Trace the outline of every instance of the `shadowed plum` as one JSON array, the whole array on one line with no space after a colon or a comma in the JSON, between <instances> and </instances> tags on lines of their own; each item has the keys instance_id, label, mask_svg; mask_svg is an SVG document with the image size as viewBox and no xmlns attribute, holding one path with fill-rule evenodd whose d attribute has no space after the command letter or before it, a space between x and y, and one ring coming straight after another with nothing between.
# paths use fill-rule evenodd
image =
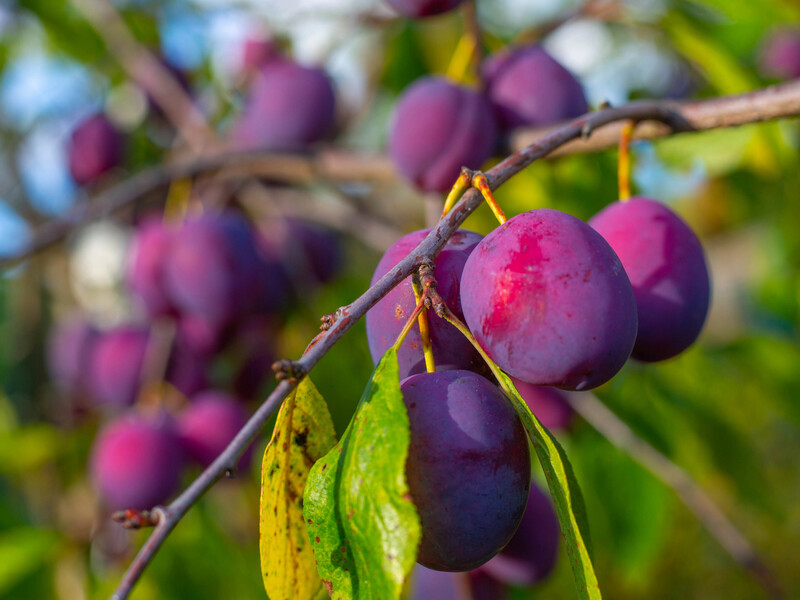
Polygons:
<instances>
[{"instance_id":1,"label":"shadowed plum","mask_svg":"<svg viewBox=\"0 0 800 600\"><path fill-rule=\"evenodd\" d=\"M148 331L140 327L130 325L103 332L93 345L88 367L89 383L90 390L96 403L119 407L133 404L139 391L142 373L148 342Z\"/></svg>"},{"instance_id":2,"label":"shadowed plum","mask_svg":"<svg viewBox=\"0 0 800 600\"><path fill-rule=\"evenodd\" d=\"M69 168L73 178L78 185L85 185L95 181L104 174L120 164L123 158L124 143L122 135L112 123L102 114L97 113L80 122L71 133L67 148Z\"/></svg>"},{"instance_id":3,"label":"shadowed plum","mask_svg":"<svg viewBox=\"0 0 800 600\"><path fill-rule=\"evenodd\" d=\"M412 572L409 596L409 600L502 600L507 597L507 589L503 584L487 575L479 569L464 573L455 573L432 570L417 564Z\"/></svg>"},{"instance_id":4,"label":"shadowed plum","mask_svg":"<svg viewBox=\"0 0 800 600\"><path fill-rule=\"evenodd\" d=\"M178 418L178 427L180 439L186 451L187 456L205 468L224 450L247 421L247 415L240 403L234 398L222 392L209 390L194 397L191 403ZM253 450L249 448L240 459L238 467L244 468L248 465Z\"/></svg>"},{"instance_id":5,"label":"shadowed plum","mask_svg":"<svg viewBox=\"0 0 800 600\"><path fill-rule=\"evenodd\" d=\"M126 281L132 293L142 306L148 316L152 317L170 314L174 310L165 289L163 266L170 249L173 234L172 230L159 219L152 219L145 222L137 228L128 252L126 270Z\"/></svg>"},{"instance_id":6,"label":"shadowed plum","mask_svg":"<svg viewBox=\"0 0 800 600\"><path fill-rule=\"evenodd\" d=\"M759 57L759 66L762 73L767 77L784 80L800 77L800 30L788 28L783 28L772 32L766 39L760 50Z\"/></svg>"},{"instance_id":7,"label":"shadowed plum","mask_svg":"<svg viewBox=\"0 0 800 600\"><path fill-rule=\"evenodd\" d=\"M320 69L306 67L286 59L277 59L265 64L254 77L243 114L234 129L233 136L236 144L240 149L294 150L302 149L324 138L333 128L335 116L335 97L333 88L325 72Z\"/></svg>"},{"instance_id":8,"label":"shadowed plum","mask_svg":"<svg viewBox=\"0 0 800 600\"><path fill-rule=\"evenodd\" d=\"M484 97L475 91L458 86L438 77L427 77L417 81L403 93L398 102L392 123L389 138L389 154L399 172L422 190L442 192L449 190L458 176L462 166L478 169L490 155L495 145L497 128L490 106Z\"/></svg>"},{"instance_id":9,"label":"shadowed plum","mask_svg":"<svg viewBox=\"0 0 800 600\"><path fill-rule=\"evenodd\" d=\"M526 508L520 525L513 537L501 552L479 569L497 580L509 585L527 587L541 581L551 573L555 565L558 553L559 541L561 536L559 523L549 495L540 490L536 484L532 484Z\"/></svg>"},{"instance_id":10,"label":"shadowed plum","mask_svg":"<svg viewBox=\"0 0 800 600\"><path fill-rule=\"evenodd\" d=\"M164 259L164 277L168 294L176 308L182 313L199 317L220 328L234 319L253 310L258 300L262 263L253 233L247 221L236 213L229 212L213 215L209 214L185 222L182 228L174 234L170 252Z\"/></svg>"},{"instance_id":11,"label":"shadowed plum","mask_svg":"<svg viewBox=\"0 0 800 600\"><path fill-rule=\"evenodd\" d=\"M539 46L530 46L502 50L489 58L486 62L483 69L490 101L501 125L508 129L524 126L541 126L580 116L588 112L588 106L581 85L574 76Z\"/></svg>"},{"instance_id":12,"label":"shadowed plum","mask_svg":"<svg viewBox=\"0 0 800 600\"><path fill-rule=\"evenodd\" d=\"M417 561L426 567L446 571L466 571L483 564L493 556L510 540L522 517L530 485L530 457L526 433L512 405L499 389L486 379L470 371L459 370L411 375L400 384L410 423L410 442L406 466L409 490L420 516L422 535Z\"/></svg>"},{"instance_id":13,"label":"shadowed plum","mask_svg":"<svg viewBox=\"0 0 800 600\"><path fill-rule=\"evenodd\" d=\"M368 343L373 360L376 364L394 342L416 306L410 276L391 291L366 313L366 322ZM468 256L482 238L479 234L465 230L459 230L453 235L435 261L435 274L438 284L438 291L447 305L457 316L462 317L459 288L461 273ZM431 311L427 311L435 362L463 369L477 368L484 363L478 353L458 330ZM401 379L411 374L425 371L421 337L419 327L414 325L397 353ZM430 230L420 230L403 236L389 248L381 259L372 277L372 284L389 271L424 239Z\"/></svg>"},{"instance_id":14,"label":"shadowed plum","mask_svg":"<svg viewBox=\"0 0 800 600\"><path fill-rule=\"evenodd\" d=\"M648 198L638 197L610 205L591 219L590 225L606 239L618 255L632 284L638 311L638 332L632 355L636 359L649 362L667 359L680 353L693 343L700 333L709 308L710 292L709 275L701 243L685 222L662 203Z\"/></svg>"},{"instance_id":15,"label":"shadowed plum","mask_svg":"<svg viewBox=\"0 0 800 600\"><path fill-rule=\"evenodd\" d=\"M408 17L417 18L441 14L452 10L458 6L464 0L388 0L388 3L400 13Z\"/></svg>"},{"instance_id":16,"label":"shadowed plum","mask_svg":"<svg viewBox=\"0 0 800 600\"><path fill-rule=\"evenodd\" d=\"M111 510L127 508L147 510L166 501L178 488L183 459L181 446L173 422L165 414L153 421L137 415L130 415L115 420L103 429L94 442L90 464L91 475L95 486L103 498L106 506Z\"/></svg>"},{"instance_id":17,"label":"shadowed plum","mask_svg":"<svg viewBox=\"0 0 800 600\"><path fill-rule=\"evenodd\" d=\"M534 385L512 377L514 385L531 410L548 430L565 430L570 428L574 421L575 415L574 411L564 396L563 392L555 388Z\"/></svg>"},{"instance_id":18,"label":"shadowed plum","mask_svg":"<svg viewBox=\"0 0 800 600\"><path fill-rule=\"evenodd\" d=\"M537 209L514 217L485 237L467 259L461 278L461 301L467 325L491 358L507 373L527 383L577 390L590 389L607 381L619 371L629 356L636 337L636 305L631 285L619 259L606 241L587 224L572 216L552 209Z\"/></svg>"},{"instance_id":19,"label":"shadowed plum","mask_svg":"<svg viewBox=\"0 0 800 600\"><path fill-rule=\"evenodd\" d=\"M69 395L78 394L85 391L88 383L87 374L87 369L90 359L93 344L98 336L97 330L84 318L80 316L74 316L57 324L50 333L47 343L47 357L48 369L53 380L60 390Z\"/></svg>"}]
</instances>

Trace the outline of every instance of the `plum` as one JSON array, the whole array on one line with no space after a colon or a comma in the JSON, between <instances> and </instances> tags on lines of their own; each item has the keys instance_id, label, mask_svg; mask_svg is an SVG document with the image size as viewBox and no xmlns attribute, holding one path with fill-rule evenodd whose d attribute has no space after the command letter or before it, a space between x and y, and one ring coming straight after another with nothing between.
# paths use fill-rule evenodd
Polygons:
<instances>
[{"instance_id":1,"label":"plum","mask_svg":"<svg viewBox=\"0 0 800 600\"><path fill-rule=\"evenodd\" d=\"M368 343L373 360L376 364L388 348L392 345L416 306L410 276L391 291L366 313L366 322ZM450 239L435 260L435 274L438 284L438 292L448 306L457 316L462 317L459 288L461 273L468 256L482 238L479 234L465 230L458 230ZM435 362L465 369L478 368L484 363L469 341L454 327L428 310L430 334ZM393 244L382 257L372 277L373 284L413 250L426 236L430 230L419 230L406 235ZM414 326L399 349L398 356L401 377L425 371L421 337L418 326Z\"/></svg>"},{"instance_id":2,"label":"plum","mask_svg":"<svg viewBox=\"0 0 800 600\"><path fill-rule=\"evenodd\" d=\"M662 203L649 198L635 197L628 200L610 205L590 220L590 225L606 239L619 257L633 287L638 311L638 332L632 354L635 359L648 362L664 360L680 353L694 342L702 329L709 308L710 294L709 275L701 243L685 222Z\"/></svg>"},{"instance_id":3,"label":"plum","mask_svg":"<svg viewBox=\"0 0 800 600\"><path fill-rule=\"evenodd\" d=\"M583 115L589 110L581 85L576 78L542 48L537 45L505 49L490 57L486 62L483 69L489 99L502 127L509 129L522 126L542 126Z\"/></svg>"},{"instance_id":4,"label":"plum","mask_svg":"<svg viewBox=\"0 0 800 600\"><path fill-rule=\"evenodd\" d=\"M69 395L75 395L86 391L88 382L87 371L93 345L98 336L98 331L83 316L73 316L58 323L50 333L47 342L47 364L51 377L60 390Z\"/></svg>"},{"instance_id":5,"label":"plum","mask_svg":"<svg viewBox=\"0 0 800 600\"><path fill-rule=\"evenodd\" d=\"M88 366L89 388L96 403L116 407L127 406L133 404L139 392L149 335L147 329L134 325L125 325L101 333L93 345Z\"/></svg>"},{"instance_id":6,"label":"plum","mask_svg":"<svg viewBox=\"0 0 800 600\"><path fill-rule=\"evenodd\" d=\"M478 92L456 85L438 77L426 77L417 81L405 91L399 100L393 117L389 138L389 155L400 173L422 190L441 192L448 191L459 175L462 166L478 169L490 155L496 143L497 129L492 111L486 99Z\"/></svg>"},{"instance_id":7,"label":"plum","mask_svg":"<svg viewBox=\"0 0 800 600\"><path fill-rule=\"evenodd\" d=\"M575 413L571 406L564 396L563 392L555 388L533 385L515 378L511 378L520 395L535 415L548 430L569 430L574 421Z\"/></svg>"},{"instance_id":8,"label":"plum","mask_svg":"<svg viewBox=\"0 0 800 600\"><path fill-rule=\"evenodd\" d=\"M499 389L486 379L470 371L457 370L413 375L400 382L410 424L410 440L406 468L409 490L420 516L422 535L417 559L422 566L443 571L466 571L485 563L510 540L522 517L530 485L530 456L526 432L511 403Z\"/></svg>"},{"instance_id":9,"label":"plum","mask_svg":"<svg viewBox=\"0 0 800 600\"><path fill-rule=\"evenodd\" d=\"M759 55L759 65L762 73L768 77L782 80L800 77L800 31L788 28L782 28L770 33L761 47Z\"/></svg>"},{"instance_id":10,"label":"plum","mask_svg":"<svg viewBox=\"0 0 800 600\"><path fill-rule=\"evenodd\" d=\"M126 280L129 288L148 316L155 317L173 313L174 309L166 291L163 271L165 257L169 254L173 235L172 230L159 219L148 219L137 228L128 252L126 270Z\"/></svg>"},{"instance_id":11,"label":"plum","mask_svg":"<svg viewBox=\"0 0 800 600\"><path fill-rule=\"evenodd\" d=\"M335 94L328 76L320 69L308 67L283 59L268 62L255 74L243 113L233 132L234 143L241 149L258 149L282 151L292 151L301 150L323 139L333 128L335 117Z\"/></svg>"},{"instance_id":12,"label":"plum","mask_svg":"<svg viewBox=\"0 0 800 600\"><path fill-rule=\"evenodd\" d=\"M388 3L400 13L405 16L414 18L418 18L441 14L455 9L464 0L388 0Z\"/></svg>"},{"instance_id":13,"label":"plum","mask_svg":"<svg viewBox=\"0 0 800 600\"><path fill-rule=\"evenodd\" d=\"M94 484L110 510L129 508L147 510L166 501L178 488L183 460L182 449L172 420L163 415L156 419L149 419L136 415L128 415L111 422L100 433L94 442L90 462L90 470Z\"/></svg>"},{"instance_id":14,"label":"plum","mask_svg":"<svg viewBox=\"0 0 800 600\"><path fill-rule=\"evenodd\" d=\"M457 573L438 571L426 568L421 565L416 565L412 573L409 600L502 600L507 597L507 589L503 584L487 575L479 569L464 573Z\"/></svg>"},{"instance_id":15,"label":"plum","mask_svg":"<svg viewBox=\"0 0 800 600\"><path fill-rule=\"evenodd\" d=\"M553 209L537 209L513 217L484 238L467 259L461 277L461 302L467 326L493 361L511 376L529 383L575 390L589 389L602 384L615 375L628 359L635 340L637 327L636 304L632 288L621 262L607 242L593 229L575 217Z\"/></svg>"},{"instance_id":16,"label":"plum","mask_svg":"<svg viewBox=\"0 0 800 600\"><path fill-rule=\"evenodd\" d=\"M92 183L99 179L102 175L121 164L124 152L124 141L122 135L106 116L100 113L96 113L86 118L77 124L70 136L67 147L69 168L73 178L78 185L84 185Z\"/></svg>"},{"instance_id":17,"label":"plum","mask_svg":"<svg viewBox=\"0 0 800 600\"><path fill-rule=\"evenodd\" d=\"M552 571L556 562L561 533L558 519L549 496L540 490L536 484L532 484L524 514L519 527L509 543L498 554L479 569L493 578L509 585L525 587L539 582L547 577Z\"/></svg>"},{"instance_id":18,"label":"plum","mask_svg":"<svg viewBox=\"0 0 800 600\"><path fill-rule=\"evenodd\" d=\"M238 400L222 392L209 390L192 397L191 403L178 418L178 426L179 436L188 457L203 467L208 466L224 450L247 421L247 414ZM245 468L249 463L252 452L251 447L240 459L238 468Z\"/></svg>"}]
</instances>

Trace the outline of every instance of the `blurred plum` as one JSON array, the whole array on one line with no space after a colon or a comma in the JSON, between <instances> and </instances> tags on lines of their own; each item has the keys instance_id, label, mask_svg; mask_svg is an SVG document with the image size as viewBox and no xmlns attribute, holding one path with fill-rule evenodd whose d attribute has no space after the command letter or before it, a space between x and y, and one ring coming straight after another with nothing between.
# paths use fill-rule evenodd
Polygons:
<instances>
[{"instance_id":1,"label":"blurred plum","mask_svg":"<svg viewBox=\"0 0 800 600\"><path fill-rule=\"evenodd\" d=\"M87 370L93 345L98 336L96 328L87 321L85 317L76 315L57 323L50 332L47 343L47 359L48 367L51 377L60 390L69 395L76 395L85 391L88 383L87 376Z\"/></svg>"},{"instance_id":2,"label":"blurred plum","mask_svg":"<svg viewBox=\"0 0 800 600\"><path fill-rule=\"evenodd\" d=\"M99 404L121 407L133 404L139 392L144 362L148 344L148 331L144 328L132 325L125 325L101 333L93 345L88 368L89 386L95 401Z\"/></svg>"},{"instance_id":3,"label":"blurred plum","mask_svg":"<svg viewBox=\"0 0 800 600\"><path fill-rule=\"evenodd\" d=\"M231 396L218 391L209 390L193 397L191 403L178 418L179 435L189 457L203 467L208 466L227 446L247 421L247 414L239 401ZM252 446L240 457L239 468L247 468L252 454Z\"/></svg>"},{"instance_id":4,"label":"blurred plum","mask_svg":"<svg viewBox=\"0 0 800 600\"><path fill-rule=\"evenodd\" d=\"M772 32L765 40L760 50L759 57L759 65L762 72L767 77L784 80L800 77L800 30L784 28Z\"/></svg>"},{"instance_id":5,"label":"blurred plum","mask_svg":"<svg viewBox=\"0 0 800 600\"><path fill-rule=\"evenodd\" d=\"M104 114L97 113L79 122L72 132L68 144L67 151L70 171L75 182L79 185L85 185L94 182L104 174L120 164L123 160L124 142L122 135Z\"/></svg>"}]
</instances>

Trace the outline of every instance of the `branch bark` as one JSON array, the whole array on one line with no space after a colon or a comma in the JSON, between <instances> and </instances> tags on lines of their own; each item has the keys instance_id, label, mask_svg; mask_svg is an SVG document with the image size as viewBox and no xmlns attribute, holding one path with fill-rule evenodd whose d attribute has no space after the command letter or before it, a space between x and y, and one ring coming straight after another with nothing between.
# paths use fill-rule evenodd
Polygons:
<instances>
[{"instance_id":1,"label":"branch bark","mask_svg":"<svg viewBox=\"0 0 800 600\"><path fill-rule=\"evenodd\" d=\"M294 374L307 374L350 328L379 300L420 266L433 260L460 225L482 202L482 195L474 188L470 188L452 210L440 221L417 247L351 304L340 308L325 324L330 326L315 338L306 353L298 361L288 361ZM159 509L162 515L153 533L134 559L111 600L124 600L169 533L190 507L222 476L233 471L238 457L258 434L267 420L295 385L296 381L282 380L225 450L198 478L167 507ZM603 125L629 119L640 121L646 119L668 123L673 130L684 131L691 128L684 118L658 102L632 104L624 107L608 109L585 115L541 137L533 144L511 155L486 173L487 180L493 190L536 160L544 157L570 141L587 135Z\"/></svg>"},{"instance_id":2,"label":"branch bark","mask_svg":"<svg viewBox=\"0 0 800 600\"><path fill-rule=\"evenodd\" d=\"M321 179L333 182L363 182L377 185L395 183L398 178L391 163L385 156L360 153L328 147L306 154L279 154L267 152L240 152L214 154L150 168L98 195L91 201L76 206L66 218L52 221L37 229L28 245L16 255L0 259L0 270L7 269L62 240L75 230L92 221L109 215L133 204L141 197L167 186L175 179L189 178L208 173L216 173L220 179L257 176L283 183L306 185ZM800 79L786 83L743 94L691 102L661 101L638 101L620 107L603 109L591 114L590 121L585 117L545 129L523 131L513 137L512 146L523 153L576 123L589 126L582 134L549 150L547 157L597 151L616 146L623 120L632 119L638 122L632 139L652 139L681 132L707 130L790 117L800 116ZM79 2L92 2L96 0L75 0Z\"/></svg>"}]
</instances>

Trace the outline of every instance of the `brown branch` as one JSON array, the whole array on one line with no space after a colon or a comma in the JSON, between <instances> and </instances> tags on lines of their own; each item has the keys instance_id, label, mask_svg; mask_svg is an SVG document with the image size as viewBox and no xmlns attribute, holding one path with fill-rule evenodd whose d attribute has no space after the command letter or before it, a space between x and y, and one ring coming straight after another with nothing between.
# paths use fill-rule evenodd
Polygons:
<instances>
[{"instance_id":1,"label":"brown branch","mask_svg":"<svg viewBox=\"0 0 800 600\"><path fill-rule=\"evenodd\" d=\"M724 128L800 115L800 79L743 94L698 101L682 101L665 100L660 102L661 106L678 114L696 131ZM615 146L618 142L623 124L617 122L598 129L589 139L573 141L559 148L550 156L558 156L577 153L593 152ZM637 124L632 140L654 139L674 134L674 129L662 122L648 120ZM513 148L522 148L553 131L557 130L560 125L534 130L521 130L512 136L511 144ZM648 100L640 104L650 104Z\"/></svg>"},{"instance_id":2,"label":"brown branch","mask_svg":"<svg viewBox=\"0 0 800 600\"><path fill-rule=\"evenodd\" d=\"M779 600L785 597L777 578L771 572L746 538L726 516L708 495L686 472L641 438L594 395L587 392L565 394L572 408L614 445L625 452L673 490L709 532L740 566L744 569L758 582L771 598Z\"/></svg>"}]
</instances>

